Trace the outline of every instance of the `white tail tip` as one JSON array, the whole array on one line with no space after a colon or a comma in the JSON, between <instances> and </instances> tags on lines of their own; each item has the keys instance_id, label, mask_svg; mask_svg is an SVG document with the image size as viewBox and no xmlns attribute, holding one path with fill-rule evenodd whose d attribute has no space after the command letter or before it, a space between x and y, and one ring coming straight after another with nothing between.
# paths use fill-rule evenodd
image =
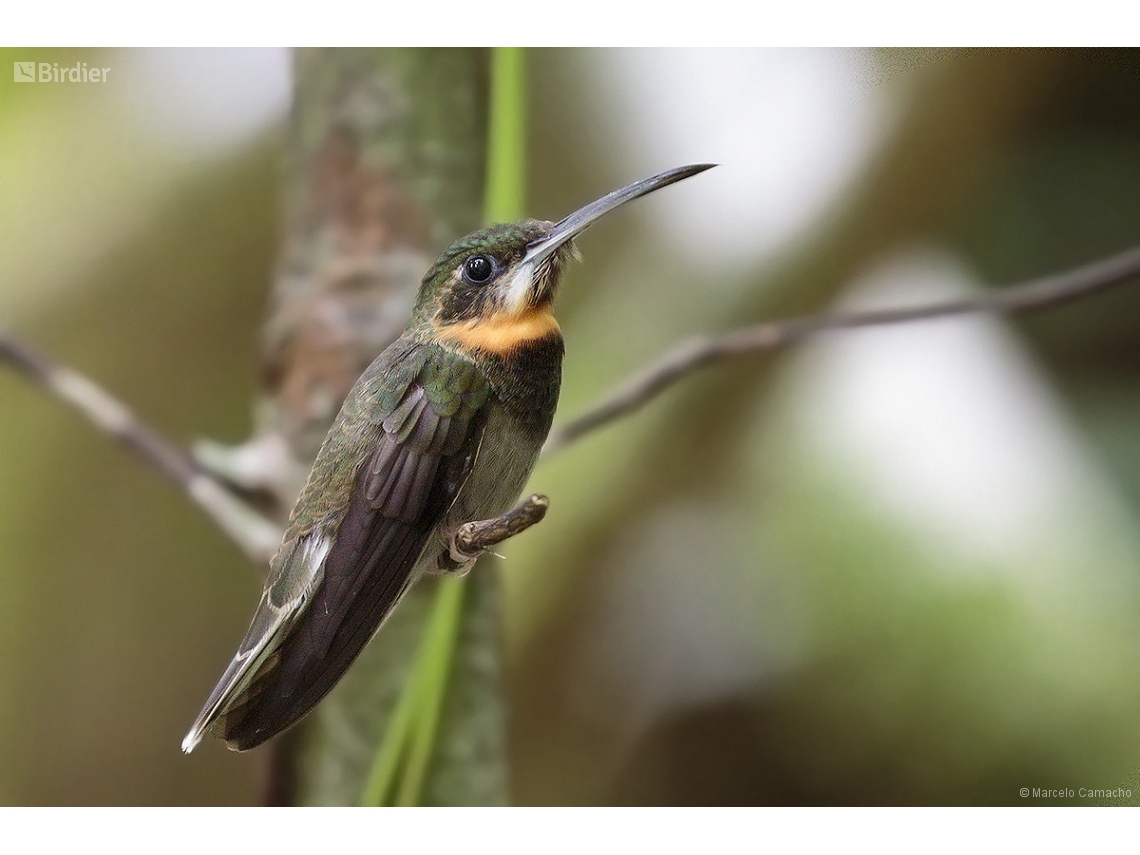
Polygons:
<instances>
[{"instance_id":1,"label":"white tail tip","mask_svg":"<svg viewBox=\"0 0 1140 855\"><path fill-rule=\"evenodd\" d=\"M197 728L193 728L187 735L181 743L181 748L184 753L190 754L202 739L203 733Z\"/></svg>"}]
</instances>

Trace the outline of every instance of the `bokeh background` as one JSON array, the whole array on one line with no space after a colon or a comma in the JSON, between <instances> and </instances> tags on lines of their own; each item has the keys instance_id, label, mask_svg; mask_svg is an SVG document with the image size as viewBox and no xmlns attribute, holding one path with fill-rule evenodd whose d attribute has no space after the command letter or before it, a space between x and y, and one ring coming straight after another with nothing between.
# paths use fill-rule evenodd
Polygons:
<instances>
[{"instance_id":1,"label":"bokeh background","mask_svg":"<svg viewBox=\"0 0 1140 855\"><path fill-rule=\"evenodd\" d=\"M976 318L838 334L791 352L701 372L633 416L540 465L530 485L553 500L549 519L503 549L511 801L521 804L1025 804L1019 788L1129 788L1140 801L1140 443L1140 286L1026 319ZM685 336L835 306L897 305L963 295L1063 269L1140 243L1140 54L1124 51L530 50L529 213L554 219L615 186L684 162L718 161L719 168L622 211L579 241L586 258L566 281L559 310L568 350L560 418L582 410L612 384ZM292 66L288 50L0 50L0 324L103 382L173 439L239 442L249 433L259 339L277 251L282 141ZM255 804L266 756L233 754L214 744L186 759L177 745L244 630L261 584L241 555L165 482L10 371L0 370L0 804ZM15 85L6 69L25 60L111 67L107 85Z\"/></svg>"}]
</instances>

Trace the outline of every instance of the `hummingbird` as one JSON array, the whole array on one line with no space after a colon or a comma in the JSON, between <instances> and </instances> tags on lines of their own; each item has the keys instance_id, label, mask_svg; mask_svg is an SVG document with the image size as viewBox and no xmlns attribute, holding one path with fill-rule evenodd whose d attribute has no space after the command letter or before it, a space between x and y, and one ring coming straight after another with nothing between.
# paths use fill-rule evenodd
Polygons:
<instances>
[{"instance_id":1,"label":"hummingbird","mask_svg":"<svg viewBox=\"0 0 1140 855\"><path fill-rule=\"evenodd\" d=\"M248 632L181 746L189 754L207 733L223 738L232 750L252 749L298 722L331 690L414 583L423 573L465 573L480 556L463 553L454 536L465 522L496 517L510 508L523 490L551 426L558 399L565 343L551 307L569 260L579 257L573 239L598 219L627 202L711 168L714 163L679 167L615 190L556 223L531 219L487 227L454 242L425 274L406 330L370 364L353 386L320 449L306 484L296 501Z\"/></svg>"}]
</instances>

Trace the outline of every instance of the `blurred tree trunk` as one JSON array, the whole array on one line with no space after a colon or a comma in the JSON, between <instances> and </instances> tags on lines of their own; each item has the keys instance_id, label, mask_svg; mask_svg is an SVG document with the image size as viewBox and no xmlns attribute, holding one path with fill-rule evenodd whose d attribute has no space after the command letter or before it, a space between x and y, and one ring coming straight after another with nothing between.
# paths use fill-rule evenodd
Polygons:
<instances>
[{"instance_id":1,"label":"blurred tree trunk","mask_svg":"<svg viewBox=\"0 0 1140 855\"><path fill-rule=\"evenodd\" d=\"M356 377L402 330L423 273L443 247L481 224L487 99L487 54L479 49L300 50L295 57L295 85L284 176L286 215L271 312L265 327L262 384L255 435L244 448L265 465L244 483L269 495L278 517L286 515L332 420ZM273 744L266 801L279 804L356 804L419 641L435 585L428 579L417 587L337 687L306 721ZM422 798L427 804L495 804L505 799L503 715L499 691L498 582L492 567L476 570L464 604L464 619L433 758Z\"/></svg>"}]
</instances>

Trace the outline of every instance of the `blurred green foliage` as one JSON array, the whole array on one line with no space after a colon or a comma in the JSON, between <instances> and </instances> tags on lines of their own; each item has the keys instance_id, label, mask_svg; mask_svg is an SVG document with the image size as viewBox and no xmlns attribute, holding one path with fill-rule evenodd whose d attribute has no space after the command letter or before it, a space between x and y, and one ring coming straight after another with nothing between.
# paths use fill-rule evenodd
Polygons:
<instances>
[{"instance_id":1,"label":"blurred green foliage","mask_svg":"<svg viewBox=\"0 0 1140 855\"><path fill-rule=\"evenodd\" d=\"M874 503L853 461L818 444L788 390L805 376L799 355L771 357L698 375L634 416L541 465L529 487L552 497L550 517L505 548L512 801L523 804L1022 803L1019 787L1111 787L1133 780L1140 761L1140 635L1136 519L1140 504L1139 289L1129 288L1011 326L1075 434L1075 449L1123 504L1122 519L1094 519L1075 493L1070 536L1082 552L1048 555L1054 532L1041 531L1041 559L968 559ZM559 308L568 351L560 418L582 409L603 389L684 335L827 306L857 277L912 246L941 247L994 287L1140 243L1140 81L1136 52L981 51L955 54L884 53L884 87L899 88L900 117L865 173L813 228L752 269L731 270L710 286L700 261L660 241L642 217L616 218L581 241L587 262L570 273ZM0 802L26 804L250 803L257 800L260 757L208 750L183 759L177 743L248 619L259 583L234 549L158 478L16 377L0 372L0 765ZM1 322L104 383L172 437L240 440L247 430L256 343L273 262L277 145L269 138L200 169L164 166L161 196L141 194L126 227L94 222L108 243L36 303L14 296L27 282L0 280ZM529 214L552 218L630 179L598 112L599 83L586 72L598 56L589 52L531 51ZM48 170L55 148L5 144L33 119L67 130L83 105L65 98L46 106L6 82L0 85L0 171L35 174ZM45 248L0 233L8 270L34 270ZM46 193L4 209L57 208Z\"/></svg>"},{"instance_id":2,"label":"blurred green foliage","mask_svg":"<svg viewBox=\"0 0 1140 855\"><path fill-rule=\"evenodd\" d=\"M193 765L183 764L174 749L185 718L239 634L260 584L255 573L233 547L152 472L18 377L0 373L0 572L3 642L0 720L0 800L12 804L131 804L212 803L250 799L257 777L257 759L219 753ZM20 332L121 395L164 432L185 444L201 434L237 438L247 429L256 341L274 247L274 145L261 143L200 178L187 178L180 192L155 213L139 242L113 251L65 300L17 326Z\"/></svg>"}]
</instances>

